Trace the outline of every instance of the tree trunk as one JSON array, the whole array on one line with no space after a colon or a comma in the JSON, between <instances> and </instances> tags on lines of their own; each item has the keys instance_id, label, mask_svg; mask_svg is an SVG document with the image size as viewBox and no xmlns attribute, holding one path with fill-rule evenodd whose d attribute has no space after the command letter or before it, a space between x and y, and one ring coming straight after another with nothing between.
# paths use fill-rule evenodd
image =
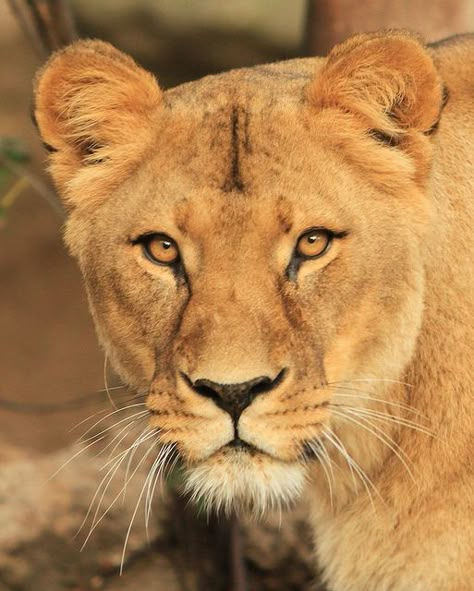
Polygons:
<instances>
[{"instance_id":1,"label":"tree trunk","mask_svg":"<svg viewBox=\"0 0 474 591\"><path fill-rule=\"evenodd\" d=\"M366 0L362 2L358 0L308 0L305 50L308 55L325 55L335 45L354 33L379 29L402 28L419 32L428 41L434 41L455 34L474 31L474 2L470 0Z\"/></svg>"}]
</instances>

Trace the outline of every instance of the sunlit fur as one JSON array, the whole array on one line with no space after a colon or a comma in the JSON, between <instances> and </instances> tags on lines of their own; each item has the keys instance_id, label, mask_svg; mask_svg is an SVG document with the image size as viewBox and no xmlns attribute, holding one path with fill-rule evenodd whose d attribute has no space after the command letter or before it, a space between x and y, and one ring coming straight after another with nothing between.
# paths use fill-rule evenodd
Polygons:
<instances>
[{"instance_id":1,"label":"sunlit fur","mask_svg":"<svg viewBox=\"0 0 474 591\"><path fill-rule=\"evenodd\" d=\"M327 58L311 58L233 71L162 91L153 77L109 44L84 40L54 55L37 77L35 115L43 139L51 148L50 171L69 212L64 236L82 271L97 332L110 360L126 384L145 395L152 439L137 439L154 465L142 489L148 512L157 475L178 458L185 465L188 493L204 508L247 510L256 513L294 501L304 487L310 504L317 559L332 591L469 591L474 579L474 484L472 456L474 432L472 354L474 305L472 276L474 195L473 40L465 36L428 48L410 34L391 32L355 36L334 49ZM232 385L264 376L274 379L285 368L284 377L273 390L257 396L234 425L229 414L189 384L199 379ZM164 233L177 243L184 269L153 264L141 249L138 238L148 232ZM336 236L322 257L298 262L293 255L300 236L314 228L328 228ZM235 432L248 446L235 445Z\"/></svg>"}]
</instances>

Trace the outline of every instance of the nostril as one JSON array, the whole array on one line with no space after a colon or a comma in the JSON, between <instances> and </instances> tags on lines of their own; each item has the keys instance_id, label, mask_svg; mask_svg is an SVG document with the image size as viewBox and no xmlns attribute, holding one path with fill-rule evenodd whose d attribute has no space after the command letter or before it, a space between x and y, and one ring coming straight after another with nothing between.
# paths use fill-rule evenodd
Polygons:
<instances>
[{"instance_id":1,"label":"nostril","mask_svg":"<svg viewBox=\"0 0 474 591\"><path fill-rule=\"evenodd\" d=\"M210 399L216 400L220 398L219 393L214 390L210 387L205 385L199 385L199 379L198 381L194 383L193 388L197 393L205 397L212 398Z\"/></svg>"},{"instance_id":2,"label":"nostril","mask_svg":"<svg viewBox=\"0 0 474 591\"><path fill-rule=\"evenodd\" d=\"M274 379L267 377L260 378L249 390L249 394L254 398L259 394L267 392L273 389L279 385L283 380L286 373L286 369L282 369Z\"/></svg>"},{"instance_id":3,"label":"nostril","mask_svg":"<svg viewBox=\"0 0 474 591\"><path fill-rule=\"evenodd\" d=\"M197 393L204 397L212 399L219 407L221 402L222 397L218 389L219 385L209 380L203 379L199 379L193 382L185 373L181 372L181 376L185 381L189 387Z\"/></svg>"},{"instance_id":4,"label":"nostril","mask_svg":"<svg viewBox=\"0 0 474 591\"><path fill-rule=\"evenodd\" d=\"M180 372L181 376L189 387L202 396L210 398L216 401L220 397L217 391L212 388L209 384L213 384L210 381L202 379L197 380L193 382L184 372Z\"/></svg>"},{"instance_id":5,"label":"nostril","mask_svg":"<svg viewBox=\"0 0 474 591\"><path fill-rule=\"evenodd\" d=\"M249 394L255 397L257 395L261 393L263 393L271 389L273 381L269 378L262 378L261 381L252 386L249 391Z\"/></svg>"}]
</instances>

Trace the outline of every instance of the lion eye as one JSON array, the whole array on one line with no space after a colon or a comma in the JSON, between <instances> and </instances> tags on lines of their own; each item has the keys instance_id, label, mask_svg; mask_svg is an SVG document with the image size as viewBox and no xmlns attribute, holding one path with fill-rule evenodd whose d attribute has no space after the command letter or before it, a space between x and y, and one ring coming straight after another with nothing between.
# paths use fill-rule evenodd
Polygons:
<instances>
[{"instance_id":1,"label":"lion eye","mask_svg":"<svg viewBox=\"0 0 474 591\"><path fill-rule=\"evenodd\" d=\"M161 234L149 234L151 235L144 236L142 240L142 247L145 254L152 262L161 264L170 265L176 263L179 259L179 251L176 243L172 239L165 235Z\"/></svg>"},{"instance_id":2,"label":"lion eye","mask_svg":"<svg viewBox=\"0 0 474 591\"><path fill-rule=\"evenodd\" d=\"M333 236L331 232L325 229L313 229L304 233L298 240L296 247L296 251L299 256L307 259L316 258L323 255L328 249L332 241Z\"/></svg>"}]
</instances>

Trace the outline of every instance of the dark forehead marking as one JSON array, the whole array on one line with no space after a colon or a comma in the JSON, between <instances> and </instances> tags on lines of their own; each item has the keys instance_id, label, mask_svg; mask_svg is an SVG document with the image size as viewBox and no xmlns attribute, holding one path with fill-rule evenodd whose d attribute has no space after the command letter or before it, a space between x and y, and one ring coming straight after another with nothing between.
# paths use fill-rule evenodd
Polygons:
<instances>
[{"instance_id":1,"label":"dark forehead marking","mask_svg":"<svg viewBox=\"0 0 474 591\"><path fill-rule=\"evenodd\" d=\"M232 192L245 193L245 185L241 174L240 151L240 136L241 124L240 119L242 115L242 108L234 104L232 107L230 115L230 129L231 133L230 144L230 152L229 171L226 179L222 187L222 191L226 193ZM248 142L248 140L244 138L244 147ZM249 118L247 114L245 118Z\"/></svg>"},{"instance_id":2,"label":"dark forehead marking","mask_svg":"<svg viewBox=\"0 0 474 591\"><path fill-rule=\"evenodd\" d=\"M282 230L286 234L290 232L293 226L293 215L292 208L289 202L284 199L283 196L279 196L277 203L278 205L277 212L278 210L278 219L280 226Z\"/></svg>"}]
</instances>

